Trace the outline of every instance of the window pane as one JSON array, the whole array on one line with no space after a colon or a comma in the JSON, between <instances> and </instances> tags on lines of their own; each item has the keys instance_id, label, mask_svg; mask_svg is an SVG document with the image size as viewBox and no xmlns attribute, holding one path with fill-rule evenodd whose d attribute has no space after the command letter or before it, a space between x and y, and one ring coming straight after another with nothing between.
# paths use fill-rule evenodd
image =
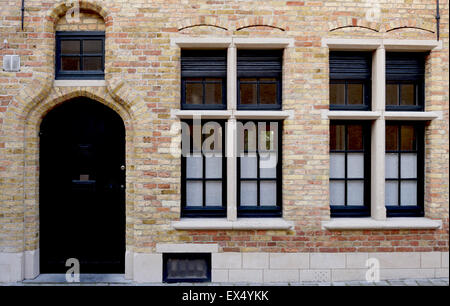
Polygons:
<instances>
[{"instance_id":1,"label":"window pane","mask_svg":"<svg viewBox=\"0 0 450 306\"><path fill-rule=\"evenodd\" d=\"M208 181L205 183L206 187L205 200L205 205L208 206L221 206L222 204L222 183L220 180L219 182L215 181Z\"/></svg>"},{"instance_id":2,"label":"window pane","mask_svg":"<svg viewBox=\"0 0 450 306\"><path fill-rule=\"evenodd\" d=\"M262 181L260 184L260 205L263 206L276 206L277 196L276 181Z\"/></svg>"},{"instance_id":3,"label":"window pane","mask_svg":"<svg viewBox=\"0 0 450 306\"><path fill-rule=\"evenodd\" d=\"M414 84L402 84L401 87L401 105L416 105L415 101L414 86L415 88Z\"/></svg>"},{"instance_id":4,"label":"window pane","mask_svg":"<svg viewBox=\"0 0 450 306\"><path fill-rule=\"evenodd\" d=\"M185 92L186 97L185 98L186 104L202 104L203 98L203 88L202 84L190 83L186 83L186 94Z\"/></svg>"},{"instance_id":5,"label":"window pane","mask_svg":"<svg viewBox=\"0 0 450 306\"><path fill-rule=\"evenodd\" d=\"M330 178L345 178L345 154L343 153L330 153Z\"/></svg>"},{"instance_id":6,"label":"window pane","mask_svg":"<svg viewBox=\"0 0 450 306\"><path fill-rule=\"evenodd\" d=\"M348 153L347 158L348 158L347 163L347 177L350 178L364 178L364 153Z\"/></svg>"},{"instance_id":7,"label":"window pane","mask_svg":"<svg viewBox=\"0 0 450 306\"><path fill-rule=\"evenodd\" d=\"M417 178L417 154L415 153L405 153L401 154L401 178Z\"/></svg>"},{"instance_id":8,"label":"window pane","mask_svg":"<svg viewBox=\"0 0 450 306\"><path fill-rule=\"evenodd\" d=\"M348 125L348 150L363 150L363 129L362 125Z\"/></svg>"},{"instance_id":9,"label":"window pane","mask_svg":"<svg viewBox=\"0 0 450 306\"><path fill-rule=\"evenodd\" d=\"M203 165L202 164L202 158L203 157L200 156L196 157L186 157L186 177L189 178L202 178Z\"/></svg>"},{"instance_id":10,"label":"window pane","mask_svg":"<svg viewBox=\"0 0 450 306\"><path fill-rule=\"evenodd\" d=\"M398 154L396 153L387 153L385 156L385 177L388 178L398 178Z\"/></svg>"},{"instance_id":11,"label":"window pane","mask_svg":"<svg viewBox=\"0 0 450 306\"><path fill-rule=\"evenodd\" d=\"M351 105L359 105L364 104L363 97L363 84L348 84L348 104Z\"/></svg>"},{"instance_id":12,"label":"window pane","mask_svg":"<svg viewBox=\"0 0 450 306\"><path fill-rule=\"evenodd\" d=\"M345 204L345 185L344 181L330 181L330 203L331 205L344 206Z\"/></svg>"},{"instance_id":13,"label":"window pane","mask_svg":"<svg viewBox=\"0 0 450 306\"><path fill-rule=\"evenodd\" d=\"M347 205L353 205L360 206L364 205L364 181L348 181L348 186L347 193L348 191L347 198Z\"/></svg>"},{"instance_id":14,"label":"window pane","mask_svg":"<svg viewBox=\"0 0 450 306\"><path fill-rule=\"evenodd\" d=\"M398 150L398 126L394 125L386 125L386 150L389 151L394 151Z\"/></svg>"},{"instance_id":15,"label":"window pane","mask_svg":"<svg viewBox=\"0 0 450 306\"><path fill-rule=\"evenodd\" d=\"M80 41L78 40L62 40L61 43L61 54L80 54Z\"/></svg>"},{"instance_id":16,"label":"window pane","mask_svg":"<svg viewBox=\"0 0 450 306\"><path fill-rule=\"evenodd\" d=\"M255 156L244 156L240 158L241 164L241 178L257 178L257 157Z\"/></svg>"},{"instance_id":17,"label":"window pane","mask_svg":"<svg viewBox=\"0 0 450 306\"><path fill-rule=\"evenodd\" d=\"M401 126L401 150L406 151L412 151L416 150L415 141L415 133L414 126L410 126L405 125Z\"/></svg>"},{"instance_id":18,"label":"window pane","mask_svg":"<svg viewBox=\"0 0 450 306\"><path fill-rule=\"evenodd\" d=\"M257 85L255 84L240 84L240 104L257 104Z\"/></svg>"},{"instance_id":19,"label":"window pane","mask_svg":"<svg viewBox=\"0 0 450 306\"><path fill-rule=\"evenodd\" d=\"M345 150L345 125L336 125L332 124L331 126L330 124L330 150L332 151Z\"/></svg>"},{"instance_id":20,"label":"window pane","mask_svg":"<svg viewBox=\"0 0 450 306\"><path fill-rule=\"evenodd\" d=\"M345 103L345 84L330 84L330 104L333 105L344 105Z\"/></svg>"},{"instance_id":21,"label":"window pane","mask_svg":"<svg viewBox=\"0 0 450 306\"><path fill-rule=\"evenodd\" d=\"M205 104L221 104L223 103L222 98L222 84L220 83L206 83L205 86Z\"/></svg>"},{"instance_id":22,"label":"window pane","mask_svg":"<svg viewBox=\"0 0 450 306\"><path fill-rule=\"evenodd\" d=\"M277 153L263 153L260 157L260 178L276 178L277 174L276 172L277 168L278 159L277 158Z\"/></svg>"},{"instance_id":23,"label":"window pane","mask_svg":"<svg viewBox=\"0 0 450 306\"><path fill-rule=\"evenodd\" d=\"M385 201L387 206L397 206L398 204L398 182L396 181L386 181L385 190Z\"/></svg>"},{"instance_id":24,"label":"window pane","mask_svg":"<svg viewBox=\"0 0 450 306\"><path fill-rule=\"evenodd\" d=\"M98 54L103 53L102 46L102 40L84 40L83 43L83 54Z\"/></svg>"},{"instance_id":25,"label":"window pane","mask_svg":"<svg viewBox=\"0 0 450 306\"><path fill-rule=\"evenodd\" d=\"M69 57L63 56L65 57L61 57L61 70L70 71L79 71L80 69L80 58L78 57Z\"/></svg>"},{"instance_id":26,"label":"window pane","mask_svg":"<svg viewBox=\"0 0 450 306\"><path fill-rule=\"evenodd\" d=\"M386 87L386 105L398 105L398 84L387 84Z\"/></svg>"},{"instance_id":27,"label":"window pane","mask_svg":"<svg viewBox=\"0 0 450 306\"><path fill-rule=\"evenodd\" d=\"M251 181L247 182L241 182L240 199L241 200L240 205L243 206L256 206L257 204L257 182L255 181Z\"/></svg>"},{"instance_id":28,"label":"window pane","mask_svg":"<svg viewBox=\"0 0 450 306\"><path fill-rule=\"evenodd\" d=\"M186 205L189 206L202 206L202 193L203 189L202 182L192 181L188 181L186 184Z\"/></svg>"},{"instance_id":29,"label":"window pane","mask_svg":"<svg viewBox=\"0 0 450 306\"><path fill-rule=\"evenodd\" d=\"M83 60L83 70L88 71L97 71L102 70L102 57L84 57Z\"/></svg>"},{"instance_id":30,"label":"window pane","mask_svg":"<svg viewBox=\"0 0 450 306\"><path fill-rule=\"evenodd\" d=\"M401 206L416 206L417 204L417 182L415 181L402 181L401 184Z\"/></svg>"},{"instance_id":31,"label":"window pane","mask_svg":"<svg viewBox=\"0 0 450 306\"><path fill-rule=\"evenodd\" d=\"M277 104L277 84L260 84L260 103L263 104Z\"/></svg>"},{"instance_id":32,"label":"window pane","mask_svg":"<svg viewBox=\"0 0 450 306\"><path fill-rule=\"evenodd\" d=\"M222 157L205 157L205 161L206 173L205 172L206 178L222 178Z\"/></svg>"}]
</instances>

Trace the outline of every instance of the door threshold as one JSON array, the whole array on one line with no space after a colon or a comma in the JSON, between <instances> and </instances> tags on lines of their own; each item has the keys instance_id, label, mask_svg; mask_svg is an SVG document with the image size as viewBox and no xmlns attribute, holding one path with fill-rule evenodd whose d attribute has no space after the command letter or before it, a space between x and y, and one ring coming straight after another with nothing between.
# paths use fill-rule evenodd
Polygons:
<instances>
[{"instance_id":1,"label":"door threshold","mask_svg":"<svg viewBox=\"0 0 450 306\"><path fill-rule=\"evenodd\" d=\"M111 284L109 283L118 284L127 284L132 283L133 280L125 279L125 274L80 274L80 283L91 284ZM39 274L35 279L22 281L25 284L77 284L77 282L67 282L66 278L66 274Z\"/></svg>"}]
</instances>

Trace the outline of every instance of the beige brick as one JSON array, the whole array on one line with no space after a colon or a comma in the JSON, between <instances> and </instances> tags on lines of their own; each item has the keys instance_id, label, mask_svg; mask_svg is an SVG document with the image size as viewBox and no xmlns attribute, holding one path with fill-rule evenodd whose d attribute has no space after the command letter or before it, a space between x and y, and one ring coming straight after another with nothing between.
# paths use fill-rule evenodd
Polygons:
<instances>
[{"instance_id":1,"label":"beige brick","mask_svg":"<svg viewBox=\"0 0 450 306\"><path fill-rule=\"evenodd\" d=\"M269 266L269 254L267 253L244 253L242 254L243 264L243 268L261 269L268 268Z\"/></svg>"},{"instance_id":2,"label":"beige brick","mask_svg":"<svg viewBox=\"0 0 450 306\"><path fill-rule=\"evenodd\" d=\"M270 253L270 269L304 269L309 268L309 254L303 254L295 253L297 254L285 253L286 254L278 253Z\"/></svg>"},{"instance_id":3,"label":"beige brick","mask_svg":"<svg viewBox=\"0 0 450 306\"><path fill-rule=\"evenodd\" d=\"M298 282L299 280L299 274L298 270L293 269L291 270L282 270L276 269L278 270L264 270L264 282L266 283L287 282Z\"/></svg>"},{"instance_id":4,"label":"beige brick","mask_svg":"<svg viewBox=\"0 0 450 306\"><path fill-rule=\"evenodd\" d=\"M440 252L431 252L429 253L421 253L421 268L441 268L441 258L442 256Z\"/></svg>"},{"instance_id":5,"label":"beige brick","mask_svg":"<svg viewBox=\"0 0 450 306\"><path fill-rule=\"evenodd\" d=\"M345 268L346 264L346 259L345 254L335 253L312 253L314 254L310 254L310 268L313 269L332 269Z\"/></svg>"},{"instance_id":6,"label":"beige brick","mask_svg":"<svg viewBox=\"0 0 450 306\"><path fill-rule=\"evenodd\" d=\"M242 269L240 270L229 270L229 280L230 282L243 283L262 283L263 281L263 270L251 269Z\"/></svg>"},{"instance_id":7,"label":"beige brick","mask_svg":"<svg viewBox=\"0 0 450 306\"><path fill-rule=\"evenodd\" d=\"M421 266L420 258L421 258L420 253L377 253L375 254L369 254L369 258L375 258L379 260L380 268L383 269L387 269L391 268L395 269L406 268L415 268L419 269Z\"/></svg>"},{"instance_id":8,"label":"beige brick","mask_svg":"<svg viewBox=\"0 0 450 306\"><path fill-rule=\"evenodd\" d=\"M242 268L242 254L240 253L216 253L212 254L212 268L215 269L237 269Z\"/></svg>"},{"instance_id":9,"label":"beige brick","mask_svg":"<svg viewBox=\"0 0 450 306\"><path fill-rule=\"evenodd\" d=\"M228 270L218 269L212 269L211 276L212 283L213 282L227 282L229 281L228 274Z\"/></svg>"}]
</instances>

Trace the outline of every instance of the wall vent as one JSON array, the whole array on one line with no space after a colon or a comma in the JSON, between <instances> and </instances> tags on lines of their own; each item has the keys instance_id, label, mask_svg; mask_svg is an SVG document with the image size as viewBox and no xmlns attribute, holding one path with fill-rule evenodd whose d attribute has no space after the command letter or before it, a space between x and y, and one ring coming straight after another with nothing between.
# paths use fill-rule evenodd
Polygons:
<instances>
[{"instance_id":1,"label":"wall vent","mask_svg":"<svg viewBox=\"0 0 450 306\"><path fill-rule=\"evenodd\" d=\"M4 55L3 60L3 70L9 72L16 72L20 71L20 59L19 55Z\"/></svg>"}]
</instances>

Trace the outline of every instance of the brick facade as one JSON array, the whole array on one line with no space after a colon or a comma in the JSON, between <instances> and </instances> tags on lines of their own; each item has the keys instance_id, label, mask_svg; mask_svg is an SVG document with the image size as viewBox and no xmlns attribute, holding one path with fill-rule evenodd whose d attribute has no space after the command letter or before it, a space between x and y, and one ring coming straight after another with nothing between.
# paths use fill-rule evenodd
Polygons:
<instances>
[{"instance_id":1,"label":"brick facade","mask_svg":"<svg viewBox=\"0 0 450 306\"><path fill-rule=\"evenodd\" d=\"M0 253L17 253L36 250L39 245L38 193L39 125L45 114L57 105L73 97L85 96L109 106L120 114L126 125L127 137L126 249L133 253L155 253L157 243L218 243L219 252L305 253L400 252L448 252L449 246L449 174L448 27L448 1L441 1L441 20L440 37L442 48L431 52L426 65L426 110L439 112L442 116L426 124L425 192L425 217L442 221L442 229L345 230L331 231L322 229L321 222L330 219L329 196L329 120L321 115L328 107L328 48L322 45L322 38L418 39L436 40L435 1L380 1L381 15L374 21L367 20L366 14L374 1L221 1L200 0L114 1L80 1L81 10L80 23L68 24L64 16L67 10L63 1L52 2L36 0L26 1L24 31L21 30L20 1L2 0L0 16L0 47L5 38L9 44L0 51L0 62L7 53L21 55L21 72L0 72ZM173 136L171 125L179 120L171 116L171 110L180 108L180 48L170 42L175 37L260 37L293 38L294 46L286 49L283 66L283 110L293 110L294 116L284 121L283 148L283 218L294 223L292 230L176 230L170 225L180 217L180 159L172 156L169 151ZM54 51L55 31L105 30L106 37L105 85L97 87L57 86L54 80Z\"/></svg>"}]
</instances>

